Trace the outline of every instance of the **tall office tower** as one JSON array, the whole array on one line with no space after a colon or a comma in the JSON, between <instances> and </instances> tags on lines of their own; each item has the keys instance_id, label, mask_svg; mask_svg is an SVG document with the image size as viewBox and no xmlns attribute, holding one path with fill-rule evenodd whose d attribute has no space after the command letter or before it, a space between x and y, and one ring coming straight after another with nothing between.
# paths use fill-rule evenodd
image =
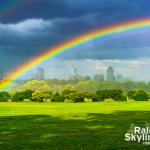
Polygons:
<instances>
[{"instance_id":1,"label":"tall office tower","mask_svg":"<svg viewBox=\"0 0 150 150\"><path fill-rule=\"evenodd\" d=\"M113 81L115 80L114 71L114 70L110 65L107 70L107 80L108 82Z\"/></svg>"}]
</instances>

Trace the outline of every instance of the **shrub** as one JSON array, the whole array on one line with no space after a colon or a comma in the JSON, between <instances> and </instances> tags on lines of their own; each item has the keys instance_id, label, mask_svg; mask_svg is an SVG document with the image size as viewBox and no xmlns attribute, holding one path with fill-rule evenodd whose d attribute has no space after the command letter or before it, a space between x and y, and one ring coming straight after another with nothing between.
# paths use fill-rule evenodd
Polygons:
<instances>
[{"instance_id":1,"label":"shrub","mask_svg":"<svg viewBox=\"0 0 150 150\"><path fill-rule=\"evenodd\" d=\"M122 90L114 89L112 90L100 90L96 92L97 101L104 101L106 99L110 99L119 100L120 98L120 102L122 99L122 101L126 99L124 98L126 97L122 96L123 91L122 93Z\"/></svg>"},{"instance_id":2,"label":"shrub","mask_svg":"<svg viewBox=\"0 0 150 150\"><path fill-rule=\"evenodd\" d=\"M96 103L97 99L96 94L88 92L86 92L82 95L84 96L84 101L89 102L93 101L94 102L95 101Z\"/></svg>"},{"instance_id":3,"label":"shrub","mask_svg":"<svg viewBox=\"0 0 150 150\"><path fill-rule=\"evenodd\" d=\"M133 99L134 99L137 91L135 90L130 90L132 91L128 91L127 94L128 98Z\"/></svg>"},{"instance_id":4,"label":"shrub","mask_svg":"<svg viewBox=\"0 0 150 150\"><path fill-rule=\"evenodd\" d=\"M123 94L122 90L114 89L112 90L105 90L105 98L109 98L107 99L111 98L109 99L114 99L114 100L119 98L120 96L121 98L122 92Z\"/></svg>"},{"instance_id":5,"label":"shrub","mask_svg":"<svg viewBox=\"0 0 150 150\"><path fill-rule=\"evenodd\" d=\"M4 91L2 92L0 92L0 102L7 102L9 100L10 96L8 92Z\"/></svg>"},{"instance_id":6,"label":"shrub","mask_svg":"<svg viewBox=\"0 0 150 150\"><path fill-rule=\"evenodd\" d=\"M52 101L55 102L64 102L64 97L58 93L57 93L53 94L53 96Z\"/></svg>"},{"instance_id":7,"label":"shrub","mask_svg":"<svg viewBox=\"0 0 150 150\"><path fill-rule=\"evenodd\" d=\"M84 94L79 92L75 90L67 90L69 89L62 91L62 95L65 99L72 100L74 102L84 102Z\"/></svg>"},{"instance_id":8,"label":"shrub","mask_svg":"<svg viewBox=\"0 0 150 150\"><path fill-rule=\"evenodd\" d=\"M52 96L53 98L53 93L50 91L44 91L44 92L41 90L35 90L32 94L32 101L41 102L51 102Z\"/></svg>"},{"instance_id":9,"label":"shrub","mask_svg":"<svg viewBox=\"0 0 150 150\"><path fill-rule=\"evenodd\" d=\"M43 98L45 99L42 101L47 102L51 102L52 98L53 98L53 94L52 91L48 91L44 92Z\"/></svg>"},{"instance_id":10,"label":"shrub","mask_svg":"<svg viewBox=\"0 0 150 150\"><path fill-rule=\"evenodd\" d=\"M92 99L84 98L84 102L92 102Z\"/></svg>"},{"instance_id":11,"label":"shrub","mask_svg":"<svg viewBox=\"0 0 150 150\"><path fill-rule=\"evenodd\" d=\"M100 101L104 101L106 97L106 94L104 90L100 90L96 92L96 95L95 99L92 100L95 102Z\"/></svg>"},{"instance_id":12,"label":"shrub","mask_svg":"<svg viewBox=\"0 0 150 150\"><path fill-rule=\"evenodd\" d=\"M44 93L43 92L39 90L35 90L32 94L32 100L38 102L43 102L44 100Z\"/></svg>"},{"instance_id":13,"label":"shrub","mask_svg":"<svg viewBox=\"0 0 150 150\"><path fill-rule=\"evenodd\" d=\"M121 95L117 97L113 100L116 101L127 101L127 97L125 95Z\"/></svg>"},{"instance_id":14,"label":"shrub","mask_svg":"<svg viewBox=\"0 0 150 150\"><path fill-rule=\"evenodd\" d=\"M32 95L33 91L31 90L26 90L22 92L24 99L27 99L32 100Z\"/></svg>"},{"instance_id":15,"label":"shrub","mask_svg":"<svg viewBox=\"0 0 150 150\"><path fill-rule=\"evenodd\" d=\"M25 99L22 101L27 102L31 102L31 100L29 99Z\"/></svg>"},{"instance_id":16,"label":"shrub","mask_svg":"<svg viewBox=\"0 0 150 150\"><path fill-rule=\"evenodd\" d=\"M84 95L81 93L76 91L71 93L70 93L66 95L66 99L71 100L74 102L84 102Z\"/></svg>"},{"instance_id":17,"label":"shrub","mask_svg":"<svg viewBox=\"0 0 150 150\"><path fill-rule=\"evenodd\" d=\"M24 93L22 92L19 92L15 93L12 97L12 101L15 102L20 102L24 100Z\"/></svg>"},{"instance_id":18,"label":"shrub","mask_svg":"<svg viewBox=\"0 0 150 150\"><path fill-rule=\"evenodd\" d=\"M134 98L135 101L148 101L149 97L147 93L143 90L139 90L136 94Z\"/></svg>"},{"instance_id":19,"label":"shrub","mask_svg":"<svg viewBox=\"0 0 150 150\"><path fill-rule=\"evenodd\" d=\"M98 98L96 96L92 98L92 102L98 102Z\"/></svg>"},{"instance_id":20,"label":"shrub","mask_svg":"<svg viewBox=\"0 0 150 150\"><path fill-rule=\"evenodd\" d=\"M25 99L30 99L31 100L32 99L32 95L33 91L31 90L26 90L22 92L19 92L15 93L12 97L12 101L16 102L20 102L24 100Z\"/></svg>"}]
</instances>

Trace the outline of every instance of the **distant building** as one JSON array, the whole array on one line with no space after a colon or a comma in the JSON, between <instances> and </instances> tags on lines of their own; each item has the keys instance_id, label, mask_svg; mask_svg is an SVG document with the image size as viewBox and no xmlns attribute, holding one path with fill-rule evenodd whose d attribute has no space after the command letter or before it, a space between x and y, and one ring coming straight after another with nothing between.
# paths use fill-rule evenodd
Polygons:
<instances>
[{"instance_id":1,"label":"distant building","mask_svg":"<svg viewBox=\"0 0 150 150\"><path fill-rule=\"evenodd\" d=\"M119 73L116 77L116 80L119 81L123 81L123 76L120 74Z\"/></svg>"},{"instance_id":2,"label":"distant building","mask_svg":"<svg viewBox=\"0 0 150 150\"><path fill-rule=\"evenodd\" d=\"M110 65L107 70L107 80L108 82L113 81L115 80L114 71L114 70Z\"/></svg>"},{"instance_id":3,"label":"distant building","mask_svg":"<svg viewBox=\"0 0 150 150\"><path fill-rule=\"evenodd\" d=\"M104 74L97 74L94 76L94 80L99 81L104 81Z\"/></svg>"},{"instance_id":4,"label":"distant building","mask_svg":"<svg viewBox=\"0 0 150 150\"><path fill-rule=\"evenodd\" d=\"M37 68L36 73L35 71L32 75L32 78L35 79L43 80L45 77L44 68Z\"/></svg>"},{"instance_id":5,"label":"distant building","mask_svg":"<svg viewBox=\"0 0 150 150\"><path fill-rule=\"evenodd\" d=\"M38 68L37 71L38 79L42 79L40 80L44 79L44 68Z\"/></svg>"},{"instance_id":6,"label":"distant building","mask_svg":"<svg viewBox=\"0 0 150 150\"><path fill-rule=\"evenodd\" d=\"M4 72L0 71L0 80L4 79L3 78L3 73Z\"/></svg>"},{"instance_id":7,"label":"distant building","mask_svg":"<svg viewBox=\"0 0 150 150\"><path fill-rule=\"evenodd\" d=\"M69 80L79 81L82 80L90 80L90 77L88 76L76 75L72 75L74 76L70 76Z\"/></svg>"},{"instance_id":8,"label":"distant building","mask_svg":"<svg viewBox=\"0 0 150 150\"><path fill-rule=\"evenodd\" d=\"M77 70L77 68L73 68L74 70L74 75L78 75Z\"/></svg>"}]
</instances>

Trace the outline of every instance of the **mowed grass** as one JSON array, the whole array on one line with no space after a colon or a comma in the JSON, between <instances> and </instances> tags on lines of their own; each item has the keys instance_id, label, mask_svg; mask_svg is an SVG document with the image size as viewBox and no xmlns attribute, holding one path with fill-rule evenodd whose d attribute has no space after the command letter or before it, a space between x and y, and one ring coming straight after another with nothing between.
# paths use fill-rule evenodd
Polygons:
<instances>
[{"instance_id":1,"label":"mowed grass","mask_svg":"<svg viewBox=\"0 0 150 150\"><path fill-rule=\"evenodd\" d=\"M124 150L142 150L149 150L150 146L135 142L126 142L124 139L124 135L133 125L138 126L145 127L145 125L150 124L150 101L146 102L109 102L87 103L23 103L0 103L0 150Z\"/></svg>"}]
</instances>

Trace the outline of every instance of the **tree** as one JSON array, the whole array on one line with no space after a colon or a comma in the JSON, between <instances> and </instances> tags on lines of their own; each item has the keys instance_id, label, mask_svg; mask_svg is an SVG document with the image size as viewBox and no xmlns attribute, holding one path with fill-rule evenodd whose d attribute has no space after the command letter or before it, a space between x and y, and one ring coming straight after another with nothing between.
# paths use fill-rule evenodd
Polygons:
<instances>
[{"instance_id":1,"label":"tree","mask_svg":"<svg viewBox=\"0 0 150 150\"><path fill-rule=\"evenodd\" d=\"M15 93L24 91L22 85L21 84L17 84L11 87L10 88L8 92L12 95L16 94Z\"/></svg>"},{"instance_id":2,"label":"tree","mask_svg":"<svg viewBox=\"0 0 150 150\"><path fill-rule=\"evenodd\" d=\"M5 91L1 91L3 92L0 92L0 102L7 102L10 97L9 93Z\"/></svg>"},{"instance_id":3,"label":"tree","mask_svg":"<svg viewBox=\"0 0 150 150\"><path fill-rule=\"evenodd\" d=\"M148 101L149 97L147 93L143 90L139 90L136 94L134 98L135 101Z\"/></svg>"},{"instance_id":4,"label":"tree","mask_svg":"<svg viewBox=\"0 0 150 150\"><path fill-rule=\"evenodd\" d=\"M110 98L116 100L114 99L118 99L121 98L123 93L122 90L119 90L116 89L112 90L108 90L107 93L107 98Z\"/></svg>"},{"instance_id":5,"label":"tree","mask_svg":"<svg viewBox=\"0 0 150 150\"><path fill-rule=\"evenodd\" d=\"M127 97L124 95L119 95L119 96L114 98L114 101L127 101Z\"/></svg>"},{"instance_id":6,"label":"tree","mask_svg":"<svg viewBox=\"0 0 150 150\"><path fill-rule=\"evenodd\" d=\"M38 102L43 102L44 100L44 93L43 92L39 90L35 90L32 94L32 100Z\"/></svg>"},{"instance_id":7,"label":"tree","mask_svg":"<svg viewBox=\"0 0 150 150\"><path fill-rule=\"evenodd\" d=\"M96 94L89 92L85 92L84 94L84 98L90 99L95 102L97 101L97 99Z\"/></svg>"},{"instance_id":8,"label":"tree","mask_svg":"<svg viewBox=\"0 0 150 150\"><path fill-rule=\"evenodd\" d=\"M32 99L32 95L33 91L31 90L26 90L22 92L24 100L25 99L33 100Z\"/></svg>"},{"instance_id":9,"label":"tree","mask_svg":"<svg viewBox=\"0 0 150 150\"><path fill-rule=\"evenodd\" d=\"M94 93L89 92L85 92L84 94L84 98L92 99L92 98L94 94Z\"/></svg>"},{"instance_id":10,"label":"tree","mask_svg":"<svg viewBox=\"0 0 150 150\"><path fill-rule=\"evenodd\" d=\"M127 92L127 94L128 98L133 99L134 99L137 91L135 90L131 90Z\"/></svg>"},{"instance_id":11,"label":"tree","mask_svg":"<svg viewBox=\"0 0 150 150\"><path fill-rule=\"evenodd\" d=\"M120 100L125 100L125 97L121 94L123 94L122 90L114 89L112 90L100 90L96 92L96 96L98 101L104 101L106 99L110 99L119 100L120 97Z\"/></svg>"},{"instance_id":12,"label":"tree","mask_svg":"<svg viewBox=\"0 0 150 150\"><path fill-rule=\"evenodd\" d=\"M43 92L42 90L35 90L32 94L32 100L38 102L43 102L49 100L51 100L53 96L53 93L50 91Z\"/></svg>"},{"instance_id":13,"label":"tree","mask_svg":"<svg viewBox=\"0 0 150 150\"><path fill-rule=\"evenodd\" d=\"M106 97L106 91L104 90L100 90L96 92L96 98L98 98L94 100L96 101L104 101Z\"/></svg>"},{"instance_id":14,"label":"tree","mask_svg":"<svg viewBox=\"0 0 150 150\"><path fill-rule=\"evenodd\" d=\"M53 97L53 95L52 91L51 91L44 92L44 93L43 97L44 95L44 100L47 100L45 101L50 100L51 101Z\"/></svg>"},{"instance_id":15,"label":"tree","mask_svg":"<svg viewBox=\"0 0 150 150\"><path fill-rule=\"evenodd\" d=\"M12 101L15 102L20 102L24 100L24 93L22 92L19 92L15 93L12 97Z\"/></svg>"},{"instance_id":16,"label":"tree","mask_svg":"<svg viewBox=\"0 0 150 150\"><path fill-rule=\"evenodd\" d=\"M39 90L43 92L46 92L51 90L50 87L49 87L47 82L43 80L32 80L28 81L21 87L25 90L33 90L31 91Z\"/></svg>"},{"instance_id":17,"label":"tree","mask_svg":"<svg viewBox=\"0 0 150 150\"><path fill-rule=\"evenodd\" d=\"M99 82L98 82L94 80L87 80L83 81L84 80L80 81L75 85L75 89L76 89L82 92L96 92L97 89L98 91L99 86Z\"/></svg>"},{"instance_id":18,"label":"tree","mask_svg":"<svg viewBox=\"0 0 150 150\"><path fill-rule=\"evenodd\" d=\"M12 101L14 101L19 102L25 100L23 99L27 99L32 100L32 95L33 91L31 90L26 90L22 92L19 92L15 93L12 97Z\"/></svg>"},{"instance_id":19,"label":"tree","mask_svg":"<svg viewBox=\"0 0 150 150\"><path fill-rule=\"evenodd\" d=\"M69 89L62 91L62 95L65 99L72 100L74 102L84 102L84 94L81 93L75 90L67 90Z\"/></svg>"},{"instance_id":20,"label":"tree","mask_svg":"<svg viewBox=\"0 0 150 150\"><path fill-rule=\"evenodd\" d=\"M55 102L64 102L64 97L57 92L58 93L53 94L53 98L52 101Z\"/></svg>"},{"instance_id":21,"label":"tree","mask_svg":"<svg viewBox=\"0 0 150 150\"><path fill-rule=\"evenodd\" d=\"M77 91L73 91L75 92L72 92L66 95L66 97L68 100L72 100L74 102L84 102L84 95L81 93Z\"/></svg>"}]
</instances>

